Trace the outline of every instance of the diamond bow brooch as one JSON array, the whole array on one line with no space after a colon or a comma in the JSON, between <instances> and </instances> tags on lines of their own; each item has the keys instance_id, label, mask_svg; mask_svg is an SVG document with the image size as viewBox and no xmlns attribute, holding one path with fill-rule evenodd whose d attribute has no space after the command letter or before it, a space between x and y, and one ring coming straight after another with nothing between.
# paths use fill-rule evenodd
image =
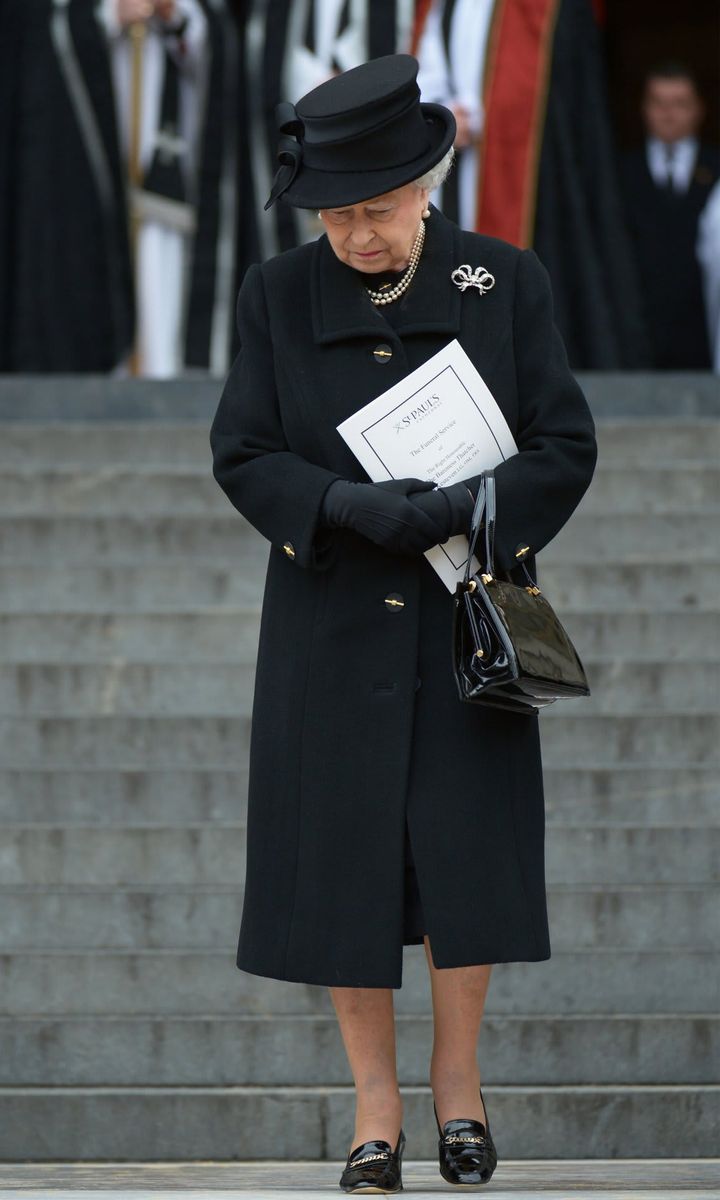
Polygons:
<instances>
[{"instance_id":1,"label":"diamond bow brooch","mask_svg":"<svg viewBox=\"0 0 720 1200\"><path fill-rule=\"evenodd\" d=\"M451 280L464 292L468 288L477 288L481 295L490 290L495 284L495 277L483 267L479 266L473 271L469 264L464 264L452 271Z\"/></svg>"}]
</instances>

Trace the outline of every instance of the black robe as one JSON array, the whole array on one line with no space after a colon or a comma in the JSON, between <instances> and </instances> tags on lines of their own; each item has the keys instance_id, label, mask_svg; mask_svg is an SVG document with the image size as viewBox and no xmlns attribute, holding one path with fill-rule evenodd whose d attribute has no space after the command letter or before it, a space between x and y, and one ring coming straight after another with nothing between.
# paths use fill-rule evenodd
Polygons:
<instances>
[{"instance_id":1,"label":"black robe","mask_svg":"<svg viewBox=\"0 0 720 1200\"><path fill-rule=\"evenodd\" d=\"M126 359L132 349L135 319L124 165L120 155L110 61L105 32L96 14L96 0L72 0L66 7L47 0L4 0L0 62L0 368L4 372L108 372ZM246 160L240 67L241 55L237 0L202 0L208 26L208 83L202 94L197 177L192 191L198 225L189 253L188 294L182 333L185 366L225 373L235 351L234 305L241 272L256 255L254 211L242 186Z\"/></svg>"},{"instance_id":2,"label":"black robe","mask_svg":"<svg viewBox=\"0 0 720 1200\"><path fill-rule=\"evenodd\" d=\"M641 284L625 222L616 153L610 122L600 30L594 19L591 0L562 0L556 23L537 184L537 201L532 245L551 276L557 323L564 339L571 365L577 369L636 369L647 365L650 351L641 297Z\"/></svg>"},{"instance_id":3,"label":"black robe","mask_svg":"<svg viewBox=\"0 0 720 1200\"><path fill-rule=\"evenodd\" d=\"M0 372L102 372L112 369L131 349L134 317L127 223L107 47L92 0L75 0L67 7L53 6L49 0L3 0L0 61Z\"/></svg>"},{"instance_id":4,"label":"black robe","mask_svg":"<svg viewBox=\"0 0 720 1200\"><path fill-rule=\"evenodd\" d=\"M187 367L211 370L215 374L224 374L237 350L234 304L239 284L248 264L258 259L257 223L250 165L249 124L249 83L245 67L246 5L239 0L201 0L208 27L208 73L201 120L196 190L196 229L191 250L183 357Z\"/></svg>"}]
</instances>

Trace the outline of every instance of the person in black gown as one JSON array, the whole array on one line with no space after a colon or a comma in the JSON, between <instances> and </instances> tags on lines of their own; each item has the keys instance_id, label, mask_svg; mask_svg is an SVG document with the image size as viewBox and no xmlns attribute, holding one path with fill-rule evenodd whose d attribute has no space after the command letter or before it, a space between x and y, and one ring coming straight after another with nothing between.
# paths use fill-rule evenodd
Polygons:
<instances>
[{"instance_id":1,"label":"person in black gown","mask_svg":"<svg viewBox=\"0 0 720 1200\"><path fill-rule=\"evenodd\" d=\"M651 340L652 366L661 369L709 369L711 364L700 267L696 255L698 220L720 171L720 151L699 141L699 132L705 111L692 73L683 65L670 63L652 68L645 81L642 112L647 136L642 146L626 154L621 167L628 224L637 256L646 318Z\"/></svg>"}]
</instances>

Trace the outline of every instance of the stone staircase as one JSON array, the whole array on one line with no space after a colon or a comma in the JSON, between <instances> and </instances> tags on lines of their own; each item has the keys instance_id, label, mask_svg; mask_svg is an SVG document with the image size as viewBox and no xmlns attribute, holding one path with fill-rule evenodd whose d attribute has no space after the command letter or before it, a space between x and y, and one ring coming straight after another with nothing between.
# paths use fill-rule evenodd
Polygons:
<instances>
[{"instance_id":1,"label":"stone staircase","mask_svg":"<svg viewBox=\"0 0 720 1200\"><path fill-rule=\"evenodd\" d=\"M21 408L22 385L0 411L0 1036L0 1157L7 1159L195 1159L345 1157L352 1124L352 1089L326 989L250 977L233 966L241 908L249 715L266 545L229 506L212 479L207 432L219 389L205 383L201 401L172 415L173 387L158 406L124 402L117 382L105 411L101 384L82 381L82 403L57 406L71 418L53 419L52 385L33 383L41 402ZM547 802L547 856L552 958L544 963L495 966L480 1045L484 1090L501 1158L706 1156L717 1153L719 1020L717 975L719 807L717 782L720 561L719 423L710 415L597 417L601 457L593 486L570 523L539 559L540 584L557 607L582 653L594 691L590 700L555 705L541 716ZM395 993L409 1158L433 1157L436 1137L426 1072L431 1040L430 1003L422 948L406 948L403 990Z\"/></svg>"}]
</instances>

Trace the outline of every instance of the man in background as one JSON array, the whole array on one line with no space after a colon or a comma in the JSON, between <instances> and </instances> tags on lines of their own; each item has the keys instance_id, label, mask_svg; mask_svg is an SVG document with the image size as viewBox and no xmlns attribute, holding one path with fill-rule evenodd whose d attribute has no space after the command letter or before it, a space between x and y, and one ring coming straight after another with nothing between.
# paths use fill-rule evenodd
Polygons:
<instances>
[{"instance_id":1,"label":"man in background","mask_svg":"<svg viewBox=\"0 0 720 1200\"><path fill-rule=\"evenodd\" d=\"M624 157L622 176L629 228L635 245L655 369L708 369L711 363L700 269L696 254L698 221L720 169L718 149L701 143L699 135L705 108L692 72L681 64L667 63L652 69L646 77L641 109L647 137L642 147Z\"/></svg>"}]
</instances>

